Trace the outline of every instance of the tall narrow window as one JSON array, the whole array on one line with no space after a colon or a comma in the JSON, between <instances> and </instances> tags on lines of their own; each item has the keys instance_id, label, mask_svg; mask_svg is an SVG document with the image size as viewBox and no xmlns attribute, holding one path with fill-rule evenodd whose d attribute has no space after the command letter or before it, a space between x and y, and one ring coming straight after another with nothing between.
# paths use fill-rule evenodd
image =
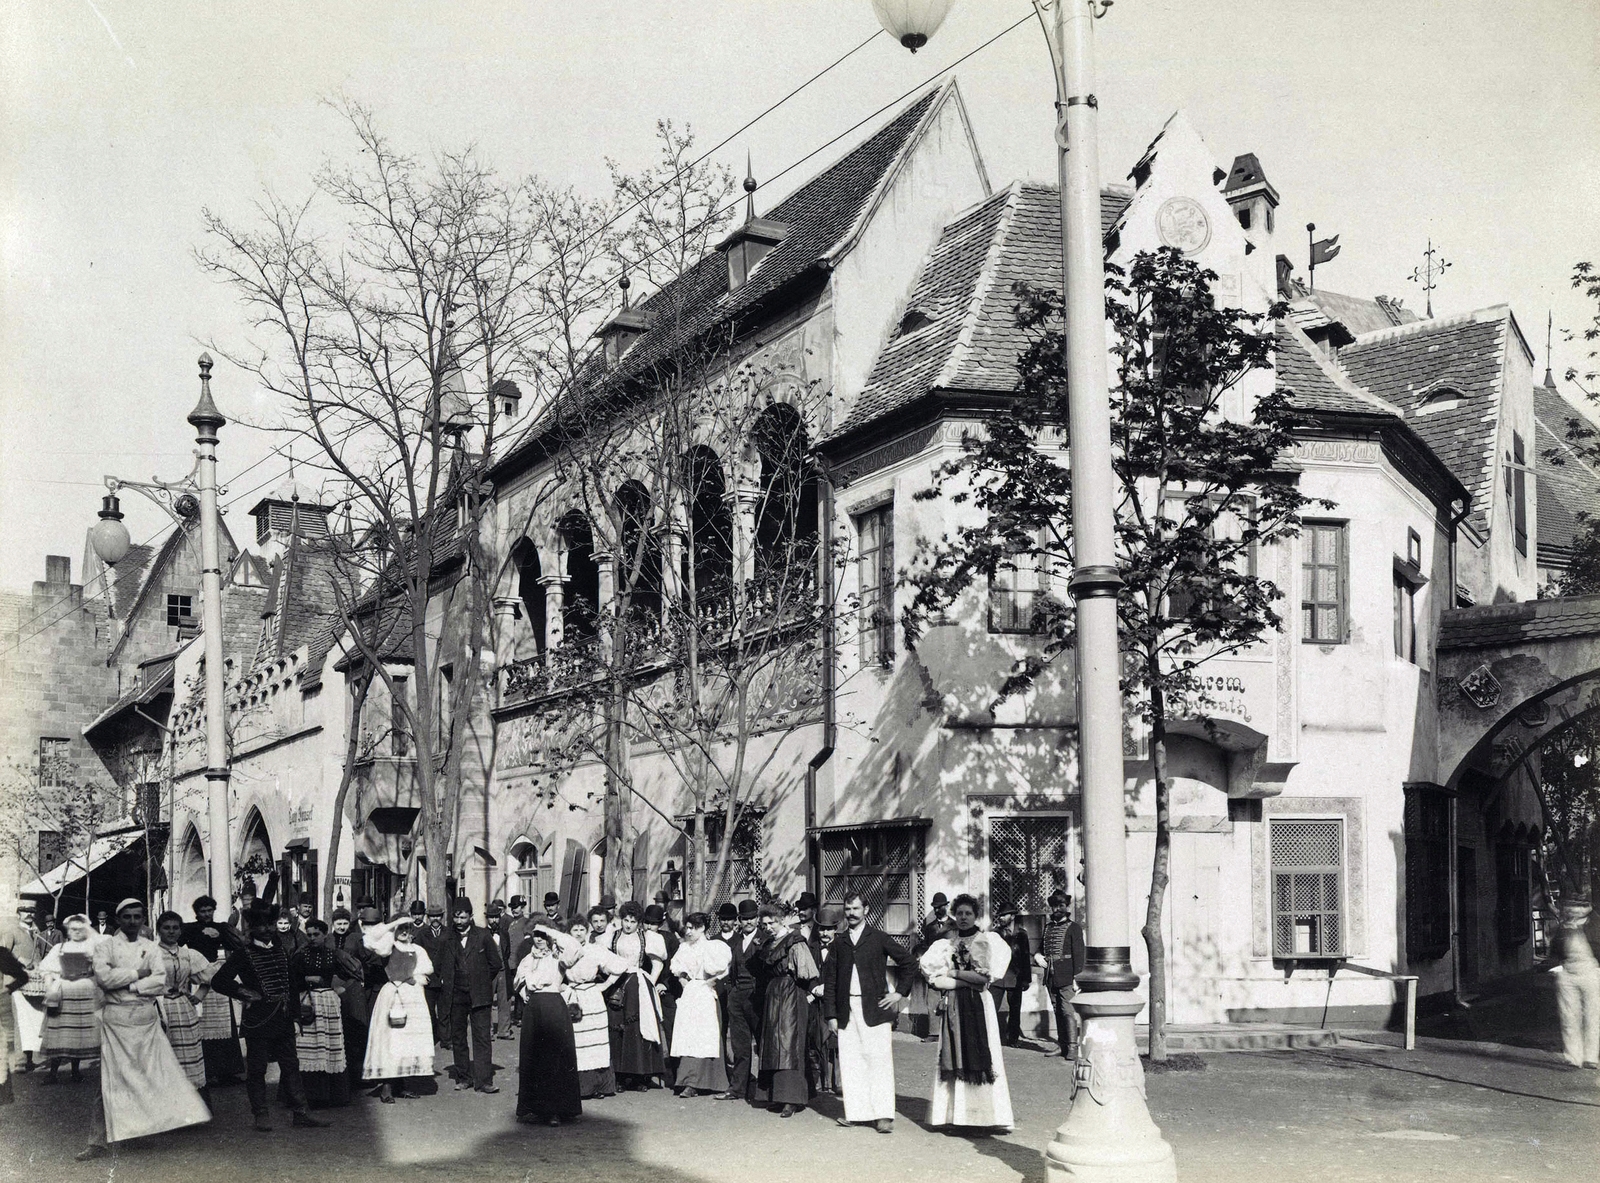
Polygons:
<instances>
[{"instance_id":1,"label":"tall narrow window","mask_svg":"<svg viewBox=\"0 0 1600 1183\"><path fill-rule=\"evenodd\" d=\"M397 757L406 757L411 755L412 737L404 700L407 686L407 678L396 676L392 678L390 705L390 753Z\"/></svg>"},{"instance_id":2,"label":"tall narrow window","mask_svg":"<svg viewBox=\"0 0 1600 1183\"><path fill-rule=\"evenodd\" d=\"M1526 942L1531 934L1531 850L1526 844L1514 841L1503 841L1496 845L1497 911L1497 925L1501 944L1510 946Z\"/></svg>"},{"instance_id":3,"label":"tall narrow window","mask_svg":"<svg viewBox=\"0 0 1600 1183\"><path fill-rule=\"evenodd\" d=\"M1450 917L1450 854L1449 799L1441 792L1427 786L1407 787L1405 820L1406 952L1412 965L1419 961L1438 959L1448 952L1451 944Z\"/></svg>"},{"instance_id":4,"label":"tall narrow window","mask_svg":"<svg viewBox=\"0 0 1600 1183\"><path fill-rule=\"evenodd\" d=\"M1521 435L1513 432L1513 449L1509 493L1511 500L1515 542L1518 553L1524 555L1528 554L1528 534L1526 492L1527 488L1527 475L1524 445Z\"/></svg>"},{"instance_id":5,"label":"tall narrow window","mask_svg":"<svg viewBox=\"0 0 1600 1183\"><path fill-rule=\"evenodd\" d=\"M889 667L894 662L894 586L893 503L857 515L861 658L863 663Z\"/></svg>"},{"instance_id":6,"label":"tall narrow window","mask_svg":"<svg viewBox=\"0 0 1600 1183\"><path fill-rule=\"evenodd\" d=\"M1342 820L1272 820L1270 832L1270 849L1274 921L1273 956L1281 958L1332 958L1344 953L1342 910Z\"/></svg>"},{"instance_id":7,"label":"tall narrow window","mask_svg":"<svg viewBox=\"0 0 1600 1183\"><path fill-rule=\"evenodd\" d=\"M70 740L65 738L49 737L41 737L39 741L39 765L38 782L41 787L60 787L68 782L70 772L69 759Z\"/></svg>"},{"instance_id":8,"label":"tall narrow window","mask_svg":"<svg viewBox=\"0 0 1600 1183\"><path fill-rule=\"evenodd\" d=\"M1306 523L1303 528L1304 557L1302 567L1302 623L1303 641L1319 643L1343 643L1346 630L1346 571L1347 561L1346 528L1343 523Z\"/></svg>"},{"instance_id":9,"label":"tall narrow window","mask_svg":"<svg viewBox=\"0 0 1600 1183\"><path fill-rule=\"evenodd\" d=\"M1412 663L1416 662L1415 608L1416 586L1398 570L1393 575L1394 619L1393 629L1395 653L1397 657Z\"/></svg>"},{"instance_id":10,"label":"tall narrow window","mask_svg":"<svg viewBox=\"0 0 1600 1183\"><path fill-rule=\"evenodd\" d=\"M1040 551L1011 555L998 566L989 581L989 628L991 632L1028 633L1036 631L1035 613L1039 603L1051 592L1048 560Z\"/></svg>"}]
</instances>

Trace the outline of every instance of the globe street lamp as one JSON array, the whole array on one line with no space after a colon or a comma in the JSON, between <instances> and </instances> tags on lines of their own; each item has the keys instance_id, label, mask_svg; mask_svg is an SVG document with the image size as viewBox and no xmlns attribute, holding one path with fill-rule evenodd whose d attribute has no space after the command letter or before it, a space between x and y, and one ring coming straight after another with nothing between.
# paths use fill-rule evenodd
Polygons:
<instances>
[{"instance_id":1,"label":"globe street lamp","mask_svg":"<svg viewBox=\"0 0 1600 1183\"><path fill-rule=\"evenodd\" d=\"M1073 1180L1136 1180L1153 1183L1177 1178L1173 1153L1149 1115L1133 1023L1143 1004L1132 967L1128 909L1121 692L1118 634L1113 472L1108 391L1093 22L1111 6L1111 0L1031 0L1049 43L1056 84L1059 169L1075 567L1069 583L1075 603L1079 725L1079 761L1083 802L1088 956L1073 1004L1084 1022L1069 1111L1044 1153L1051 1183ZM950 0L872 0L883 25L911 49L924 45L951 8Z\"/></svg>"},{"instance_id":2,"label":"globe street lamp","mask_svg":"<svg viewBox=\"0 0 1600 1183\"><path fill-rule=\"evenodd\" d=\"M205 659L206 771L211 857L209 867L209 894L224 903L233 897L229 835L229 762L226 733L221 582L221 532L217 496L217 432L226 422L212 400L210 389L211 356L205 353L199 357L201 396L187 421L196 428L198 446L194 471L178 482L130 481L108 476L104 479L108 489L96 522L89 532L90 545L102 561L112 567L123 560L131 548L117 493L127 487L146 496L170 515L181 530L199 518L202 559L202 631Z\"/></svg>"}]
</instances>

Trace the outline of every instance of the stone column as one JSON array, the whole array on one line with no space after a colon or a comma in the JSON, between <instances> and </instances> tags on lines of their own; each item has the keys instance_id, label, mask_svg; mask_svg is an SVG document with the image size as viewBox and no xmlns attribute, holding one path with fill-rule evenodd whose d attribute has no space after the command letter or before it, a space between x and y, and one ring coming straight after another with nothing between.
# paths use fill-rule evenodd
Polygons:
<instances>
[{"instance_id":1,"label":"stone column","mask_svg":"<svg viewBox=\"0 0 1600 1183\"><path fill-rule=\"evenodd\" d=\"M496 597L493 601L493 610L495 621L495 640L494 649L496 670L501 671L516 659L516 642L517 638L516 621L518 602L514 597Z\"/></svg>"},{"instance_id":2,"label":"stone column","mask_svg":"<svg viewBox=\"0 0 1600 1183\"><path fill-rule=\"evenodd\" d=\"M761 489L757 485L741 484L734 492L724 496L730 511L733 540L734 595L741 599L745 585L755 577L756 511L761 498Z\"/></svg>"},{"instance_id":3,"label":"stone column","mask_svg":"<svg viewBox=\"0 0 1600 1183\"><path fill-rule=\"evenodd\" d=\"M675 516L663 529L661 535L662 588L664 603L678 604L685 593L682 575L682 564L686 545L687 525L679 518Z\"/></svg>"},{"instance_id":4,"label":"stone column","mask_svg":"<svg viewBox=\"0 0 1600 1183\"><path fill-rule=\"evenodd\" d=\"M615 558L611 553L597 551L592 554L596 566L598 579L597 603L596 608L598 637L602 646L609 650L612 634L610 622L615 611L616 583Z\"/></svg>"},{"instance_id":5,"label":"stone column","mask_svg":"<svg viewBox=\"0 0 1600 1183\"><path fill-rule=\"evenodd\" d=\"M547 652L561 647L564 635L564 588L566 580L563 576L541 576L538 581L544 592L546 613L544 645Z\"/></svg>"}]
</instances>

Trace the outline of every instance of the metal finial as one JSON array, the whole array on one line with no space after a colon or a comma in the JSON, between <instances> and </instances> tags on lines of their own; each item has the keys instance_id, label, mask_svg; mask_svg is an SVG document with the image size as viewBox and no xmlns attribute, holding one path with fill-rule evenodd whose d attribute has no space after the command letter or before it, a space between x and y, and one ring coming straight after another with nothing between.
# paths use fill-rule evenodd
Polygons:
<instances>
[{"instance_id":1,"label":"metal finial","mask_svg":"<svg viewBox=\"0 0 1600 1183\"><path fill-rule=\"evenodd\" d=\"M629 290L631 286L631 282L625 270L620 276L618 282L618 286L621 291L622 307L625 312L629 308Z\"/></svg>"},{"instance_id":2,"label":"metal finial","mask_svg":"<svg viewBox=\"0 0 1600 1183\"><path fill-rule=\"evenodd\" d=\"M216 431L227 422L216 407L210 391L210 380L213 361L208 352L203 352L198 361L200 369L201 393L198 403L187 419L190 424L200 430L202 442L216 442Z\"/></svg>"},{"instance_id":3,"label":"metal finial","mask_svg":"<svg viewBox=\"0 0 1600 1183\"><path fill-rule=\"evenodd\" d=\"M747 174L742 185L747 196L746 221L750 222L755 221L754 194L759 185L753 175L753 168L750 154L747 149Z\"/></svg>"}]
</instances>

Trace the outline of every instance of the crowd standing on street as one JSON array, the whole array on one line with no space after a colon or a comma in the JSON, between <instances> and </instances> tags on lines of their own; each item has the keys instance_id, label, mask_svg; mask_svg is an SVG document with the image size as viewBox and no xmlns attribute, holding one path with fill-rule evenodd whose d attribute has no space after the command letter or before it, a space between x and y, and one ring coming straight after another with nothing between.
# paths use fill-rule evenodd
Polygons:
<instances>
[{"instance_id":1,"label":"crowd standing on street","mask_svg":"<svg viewBox=\"0 0 1600 1183\"><path fill-rule=\"evenodd\" d=\"M369 900L320 920L306 901L291 909L275 906L271 879L261 898L243 891L226 923L209 896L195 900L192 921L164 911L150 928L142 901L122 900L101 928L82 913L39 927L29 906L0 928L0 989L4 992L0 1103L10 1098L12 1067L48 1066L47 1084L65 1064L75 1085L85 1060L99 1060L94 1128L80 1158L99 1157L113 1143L210 1121L212 1089L243 1081L257 1131L273 1130L267 1067L277 1066L276 1100L297 1128L329 1125L312 1111L337 1109L363 1089L386 1105L435 1095L437 1049L448 1046L454 1089L494 1095L496 1039L520 1039L516 1118L555 1126L581 1116L584 1103L626 1092L669 1087L681 1097L743 1102L791 1119L822 1093L842 1098L840 1124L893 1132L896 1095L892 1032L906 1005L920 1001L936 1031L938 1069L930 1100L932 1124L1006 1131L1013 1122L1001 1048L1018 1040L1022 996L1039 968L1059 1016L1082 964L1082 935L1059 893L1037 954L1010 904L997 905L994 929L985 929L974 897L938 895L909 942L874 927L859 893L823 909L808 891L790 908L746 899L674 919L663 895L647 906L606 896L586 912L567 915L556 892L544 895L539 913L521 896L488 904L480 927L471 900L455 896L448 907L419 905L387 922Z\"/></svg>"}]
</instances>

